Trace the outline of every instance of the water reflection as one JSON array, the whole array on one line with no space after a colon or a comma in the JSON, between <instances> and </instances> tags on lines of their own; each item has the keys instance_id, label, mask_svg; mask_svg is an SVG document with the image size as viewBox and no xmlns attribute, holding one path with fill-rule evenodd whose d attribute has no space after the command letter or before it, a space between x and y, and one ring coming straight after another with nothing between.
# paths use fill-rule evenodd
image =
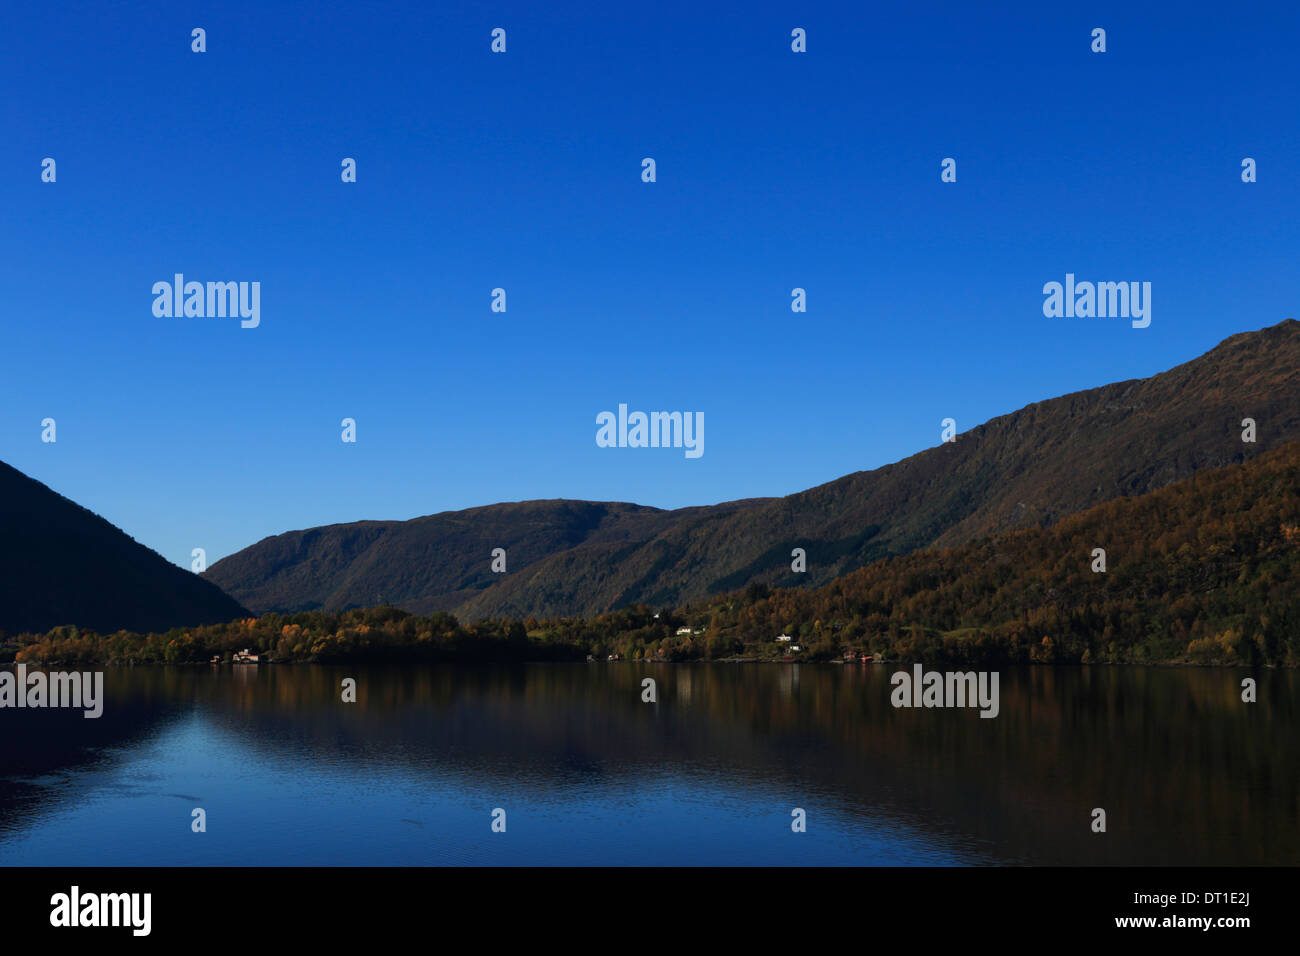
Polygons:
<instances>
[{"instance_id":1,"label":"water reflection","mask_svg":"<svg viewBox=\"0 0 1300 956\"><path fill-rule=\"evenodd\" d=\"M1000 716L981 720L975 710L897 710L889 705L889 666L663 665L619 664L392 669L267 666L109 669L103 719L50 711L5 711L0 782L0 863L136 863L876 863L1291 864L1300 848L1295 672L1258 672L1259 703L1241 703L1239 670L1156 668L1025 668L1002 672ZM202 837L188 832L189 806L204 805L214 826ZM508 836L491 835L486 821L496 805L510 813ZM808 833L791 834L790 810L808 810ZM357 703L340 702L342 678L357 678ZM1107 810L1108 833L1090 832L1092 808ZM658 681L658 704L642 703L641 680Z\"/></svg>"}]
</instances>

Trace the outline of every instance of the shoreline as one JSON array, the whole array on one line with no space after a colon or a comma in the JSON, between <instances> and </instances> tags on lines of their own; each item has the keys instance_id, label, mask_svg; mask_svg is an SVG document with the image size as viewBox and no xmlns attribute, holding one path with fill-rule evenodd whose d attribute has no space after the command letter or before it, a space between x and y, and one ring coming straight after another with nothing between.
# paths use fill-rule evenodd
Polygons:
<instances>
[{"instance_id":1,"label":"shoreline","mask_svg":"<svg viewBox=\"0 0 1300 956\"><path fill-rule=\"evenodd\" d=\"M484 667L512 666L533 664L564 665L671 665L675 666L756 664L763 665L854 666L865 669L910 667L917 664L934 668L999 670L1012 668L1095 667L1188 668L1296 671L1296 666L1264 663L1173 661L1123 662L1119 661L1091 662L1030 661L1016 662L979 662L904 660L873 661L868 663L834 660L787 661L756 658L730 658L714 660L651 660L591 661L530 659L508 660L461 660L395 661L356 659L329 661L284 659L253 662L153 661L1 661L0 669L15 670L19 665L44 670L72 667L126 668L151 667L256 669L260 665L274 666L295 665L340 667L357 665L402 668L431 666Z\"/></svg>"}]
</instances>

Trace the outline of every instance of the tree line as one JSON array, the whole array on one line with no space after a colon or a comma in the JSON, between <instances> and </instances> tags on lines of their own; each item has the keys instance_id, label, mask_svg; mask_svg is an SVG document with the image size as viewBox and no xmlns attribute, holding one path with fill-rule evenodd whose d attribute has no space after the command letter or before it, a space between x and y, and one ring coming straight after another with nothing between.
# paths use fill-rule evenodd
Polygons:
<instances>
[{"instance_id":1,"label":"tree line","mask_svg":"<svg viewBox=\"0 0 1300 956\"><path fill-rule=\"evenodd\" d=\"M0 659L34 662L199 662L248 648L266 659L288 661L400 661L625 660L793 659L819 661L862 658L964 663L1151 663L1155 662L1300 665L1300 441L1240 464L1203 472L1148 495L1112 500L1045 528L1025 529L947 549L932 549L879 561L815 589L782 589L756 584L677 609L634 605L591 617L461 622L445 612L420 617L393 607L277 614L155 634L100 634L71 626L19 636L0 645ZM1098 570L1098 549L1104 552L1104 570Z\"/></svg>"}]
</instances>

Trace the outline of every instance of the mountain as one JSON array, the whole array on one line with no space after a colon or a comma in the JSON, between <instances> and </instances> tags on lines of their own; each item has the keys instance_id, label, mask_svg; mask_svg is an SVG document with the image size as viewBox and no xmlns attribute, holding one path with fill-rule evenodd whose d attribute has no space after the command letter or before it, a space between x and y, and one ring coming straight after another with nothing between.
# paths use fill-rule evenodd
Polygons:
<instances>
[{"instance_id":1,"label":"mountain","mask_svg":"<svg viewBox=\"0 0 1300 956\"><path fill-rule=\"evenodd\" d=\"M589 615L632 603L679 605L756 582L785 586L816 586L881 558L935 546L948 547L1022 527L1045 527L1099 502L1153 491L1205 469L1243 461L1300 436L1300 322L1290 319L1268 328L1232 336L1204 355L1153 377L1116 383L1043 401L996 419L890 466L852 474L794 495L667 511L622 504L558 501L502 504L399 522L359 522L270 537L211 566L206 576L256 611L322 609L387 602L418 613L447 609L461 617ZM508 574L491 574L488 555L495 546L508 549ZM807 573L790 572L792 548L807 550ZM1257 422L1257 443L1243 443L1241 421L1248 416Z\"/></svg>"},{"instance_id":2,"label":"mountain","mask_svg":"<svg viewBox=\"0 0 1300 956\"><path fill-rule=\"evenodd\" d=\"M275 660L397 662L575 661L616 654L627 660L767 659L838 660L872 654L895 660L997 665L1004 663L1207 663L1294 666L1300 664L1300 440L1240 463L1203 471L1151 493L1105 501L1046 528L1019 529L950 548L928 548L874 562L818 588L772 588L758 583L673 610L631 605L593 617L522 622L499 619L462 624L443 611L420 617L390 606L329 612L310 611L187 628L183 637L52 632L12 642L14 658L23 662L82 660L109 662L201 661L248 647Z\"/></svg>"},{"instance_id":3,"label":"mountain","mask_svg":"<svg viewBox=\"0 0 1300 956\"><path fill-rule=\"evenodd\" d=\"M652 640L636 640L654 621L644 609L627 609L589 621L560 624L549 637L560 640L575 634L600 642L597 650L631 657L651 651L663 658L722 657L737 653L772 658L790 651L773 639L779 633L793 634L808 658L838 659L844 646L906 660L1089 662L1175 662L1300 664L1300 440L1241 463L1202 471L1157 491L1098 504L1047 528L1022 529L948 548L925 549L876 562L815 589L750 587L679 610ZM685 621L703 636L676 637L672 624Z\"/></svg>"},{"instance_id":4,"label":"mountain","mask_svg":"<svg viewBox=\"0 0 1300 956\"><path fill-rule=\"evenodd\" d=\"M291 532L269 538L211 565L206 577L258 611L330 610L390 604L421 614L455 609L510 574L562 553L599 561L601 555L654 538L677 522L705 512L726 515L758 506L766 498L715 506L670 511L631 504L559 500L506 503L400 521L366 521ZM494 548L506 550L507 574L493 573L489 563Z\"/></svg>"},{"instance_id":5,"label":"mountain","mask_svg":"<svg viewBox=\"0 0 1300 956\"><path fill-rule=\"evenodd\" d=\"M173 627L224 622L250 613L210 582L175 565L126 535L107 521L6 464L0 462L0 629L11 635L21 632L45 632L56 626L69 625L101 631L165 631Z\"/></svg>"}]
</instances>

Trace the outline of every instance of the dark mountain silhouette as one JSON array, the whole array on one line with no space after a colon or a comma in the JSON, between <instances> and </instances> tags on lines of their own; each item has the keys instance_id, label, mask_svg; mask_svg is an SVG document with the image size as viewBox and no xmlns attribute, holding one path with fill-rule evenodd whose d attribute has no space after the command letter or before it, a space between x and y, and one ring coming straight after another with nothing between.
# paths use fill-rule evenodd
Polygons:
<instances>
[{"instance_id":1,"label":"dark mountain silhouette","mask_svg":"<svg viewBox=\"0 0 1300 956\"><path fill-rule=\"evenodd\" d=\"M620 504L556 501L503 504L399 522L362 522L295 532L267 539L212 565L206 576L255 610L333 609L386 602L420 613L442 608L463 617L589 615L632 603L679 605L759 581L782 586L816 586L880 558L934 546L952 546L1021 527L1043 527L1100 502L1150 492L1207 468L1240 462L1300 436L1300 322L1290 319L1271 327L1230 337L1205 355L1151 378L1126 381L1050 399L997 418L890 466L853 474L794 495L670 511ZM491 574L488 555L495 546L508 549L508 574ZM807 550L807 573L791 573L791 549ZM1257 443L1243 443L1241 421L1248 416L1257 422Z\"/></svg>"},{"instance_id":2,"label":"dark mountain silhouette","mask_svg":"<svg viewBox=\"0 0 1300 956\"><path fill-rule=\"evenodd\" d=\"M171 563L98 516L6 464L0 462L0 629L11 635L22 632L44 632L56 626L71 625L101 631L165 631L173 627L228 621L250 613L210 582Z\"/></svg>"},{"instance_id":3,"label":"dark mountain silhouette","mask_svg":"<svg viewBox=\"0 0 1300 956\"><path fill-rule=\"evenodd\" d=\"M1300 440L1240 463L1203 471L1151 493L1103 502L1046 528L1019 529L950 548L930 548L880 560L816 588L774 588L758 583L673 610L635 604L593 617L530 621L498 619L462 624L445 612L417 616L395 607L303 612L187 628L182 636L68 634L66 627L13 642L17 661L202 661L246 647L277 660L390 663L408 662L573 661L616 654L626 660L776 659L837 660L878 653L892 660L963 663L1204 663L1294 666L1300 663Z\"/></svg>"}]
</instances>

